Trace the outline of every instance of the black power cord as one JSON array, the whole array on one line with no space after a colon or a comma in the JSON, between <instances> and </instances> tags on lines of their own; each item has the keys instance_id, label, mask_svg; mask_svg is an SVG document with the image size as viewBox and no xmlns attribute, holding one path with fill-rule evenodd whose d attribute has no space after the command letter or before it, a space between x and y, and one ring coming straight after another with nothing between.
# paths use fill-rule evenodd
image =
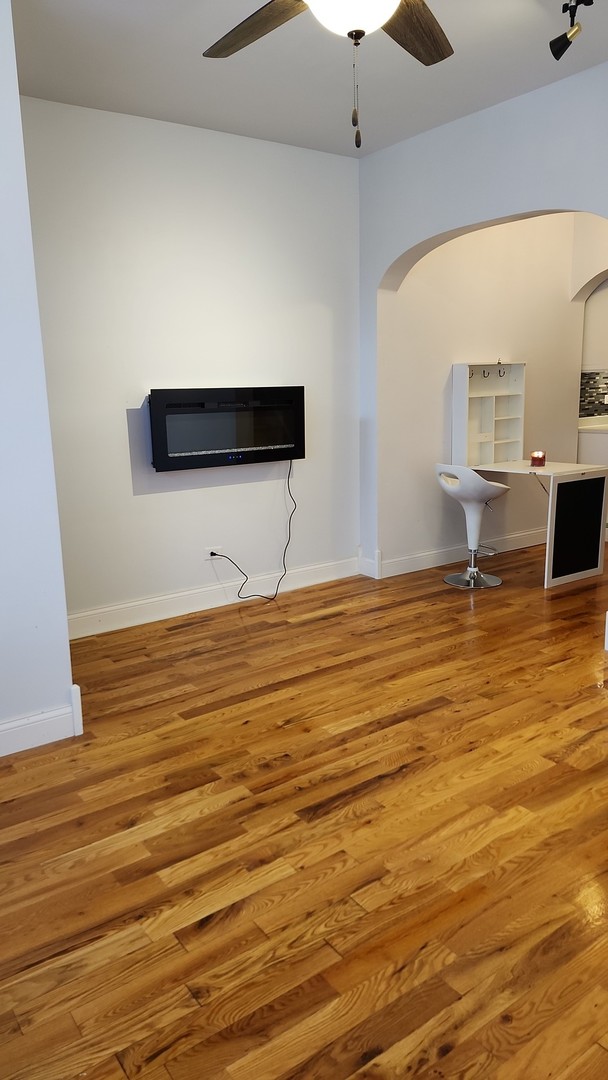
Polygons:
<instances>
[{"instance_id":1,"label":"black power cord","mask_svg":"<svg viewBox=\"0 0 608 1080\"><path fill-rule=\"evenodd\" d=\"M269 601L275 600L278 594L280 585L284 578L287 572L286 561L286 555L291 539L291 522L297 508L297 504L295 499L291 490L291 480L293 465L293 460L290 460L289 467L286 479L286 488L293 505L288 517L287 528L287 540L283 551L282 562L283 569L276 586L274 593L270 596L255 593L245 595L241 592L249 580L248 574L229 556L212 550L208 553L211 557L224 559L232 564L244 579L239 588L237 594L238 598L244 599L259 598Z\"/></svg>"}]
</instances>

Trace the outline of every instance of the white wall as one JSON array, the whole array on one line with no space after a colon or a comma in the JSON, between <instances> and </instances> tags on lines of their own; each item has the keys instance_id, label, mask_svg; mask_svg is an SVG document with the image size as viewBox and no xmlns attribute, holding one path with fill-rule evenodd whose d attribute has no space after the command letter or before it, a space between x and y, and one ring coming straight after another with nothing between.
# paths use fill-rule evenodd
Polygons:
<instances>
[{"instance_id":1,"label":"white wall","mask_svg":"<svg viewBox=\"0 0 608 1080\"><path fill-rule=\"evenodd\" d=\"M582 303L592 292L608 275L608 220L589 213L578 213L574 223L574 243L571 294Z\"/></svg>"},{"instance_id":2,"label":"white wall","mask_svg":"<svg viewBox=\"0 0 608 1080\"><path fill-rule=\"evenodd\" d=\"M383 406L378 402L377 291L384 277L402 253L428 243L429 239L483 224L544 211L580 210L608 217L608 145L605 138L605 100L608 93L608 65L602 65L581 74L429 132L366 158L360 164L361 274L361 537L364 557L373 565L379 545L378 444L377 418Z\"/></svg>"},{"instance_id":3,"label":"white wall","mask_svg":"<svg viewBox=\"0 0 608 1080\"><path fill-rule=\"evenodd\" d=\"M351 160L187 127L25 99L23 113L37 273L58 486L70 622L75 635L140 622L236 599L236 586L222 587L218 581L242 582L230 565L204 562L204 547L219 545L254 578L254 591L272 591L280 570L286 531L285 463L155 475L149 464L144 397L152 387L294 384L306 385L307 456L294 464L292 488L298 503L288 557L288 587L355 573L358 538L358 302L357 163Z\"/></svg>"},{"instance_id":4,"label":"white wall","mask_svg":"<svg viewBox=\"0 0 608 1080\"><path fill-rule=\"evenodd\" d=\"M597 287L587 300L585 306L585 312L582 367L583 371L603 370L608 369L608 280ZM608 250L607 252L607 266L608 264Z\"/></svg>"},{"instance_id":5,"label":"white wall","mask_svg":"<svg viewBox=\"0 0 608 1080\"><path fill-rule=\"evenodd\" d=\"M608 372L608 281L602 281L587 298L584 308L585 313L582 358L582 370L586 372ZM602 430L586 431L579 431L578 446L578 461L596 464L608 464L608 419L602 407L596 410L602 417ZM602 253L605 267L608 268L608 241Z\"/></svg>"},{"instance_id":6,"label":"white wall","mask_svg":"<svg viewBox=\"0 0 608 1080\"><path fill-rule=\"evenodd\" d=\"M9 0L0 0L0 143L3 147L0 174L0 323L2 346L0 353L0 382L2 409L0 428L0 505L3 513L0 534L0 756L80 731L77 689L72 687L53 466L35 282Z\"/></svg>"},{"instance_id":7,"label":"white wall","mask_svg":"<svg viewBox=\"0 0 608 1080\"><path fill-rule=\"evenodd\" d=\"M570 302L573 214L554 214L498 225L454 238L426 255L411 269L398 292L381 290L378 311L378 493L379 536L383 575L449 562L465 546L462 511L450 500L446 500L434 478L435 462L451 462L451 364L456 363L526 363L525 454L540 446L553 461L576 461L583 304ZM547 511L545 493L527 481L508 478L514 497L497 501L493 513L484 516L482 538L505 549L543 540Z\"/></svg>"}]
</instances>

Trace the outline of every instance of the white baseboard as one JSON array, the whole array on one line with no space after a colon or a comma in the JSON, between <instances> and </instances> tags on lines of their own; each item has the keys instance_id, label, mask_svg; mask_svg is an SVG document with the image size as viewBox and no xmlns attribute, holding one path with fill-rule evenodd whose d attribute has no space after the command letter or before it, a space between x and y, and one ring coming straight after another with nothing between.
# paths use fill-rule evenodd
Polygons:
<instances>
[{"instance_id":1,"label":"white baseboard","mask_svg":"<svg viewBox=\"0 0 608 1080\"><path fill-rule=\"evenodd\" d=\"M134 601L71 613L68 618L69 634L71 640L240 602L237 594L242 578L234 578L202 588L143 598ZM376 551L373 558L355 557L337 562L320 564L289 570L281 585L281 591L288 591L360 574L376 579L408 573L443 565L467 558L466 546L422 552L393 559L383 559L380 550ZM486 539L486 543L503 551L541 544L546 540L546 529L537 529L529 532L513 534L498 538ZM247 585L247 591L271 595L276 585L276 575L266 575L251 578Z\"/></svg>"},{"instance_id":2,"label":"white baseboard","mask_svg":"<svg viewBox=\"0 0 608 1080\"><path fill-rule=\"evenodd\" d=\"M71 704L59 709L46 710L0 723L0 757L4 756L82 734L83 730L80 688L73 684L71 691Z\"/></svg>"},{"instance_id":3,"label":"white baseboard","mask_svg":"<svg viewBox=\"0 0 608 1080\"><path fill-rule=\"evenodd\" d=\"M441 566L467 558L467 547L461 545L450 548L423 552L382 561L380 574L370 573L366 576L379 577L389 577L398 575ZM546 528L541 528L532 531L513 534L497 538L484 538L484 543L501 551L508 551L530 546L534 546L546 543ZM364 560L361 560L361 573L367 573L362 567Z\"/></svg>"},{"instance_id":4,"label":"white baseboard","mask_svg":"<svg viewBox=\"0 0 608 1080\"><path fill-rule=\"evenodd\" d=\"M68 616L69 635L71 639L76 639L209 609L239 602L237 593L243 578L235 578L197 589L143 598L135 601L73 613ZM339 562L321 564L289 570L280 585L280 593L356 575L359 571L357 559L353 557ZM277 574L249 578L245 593L258 593L271 596L276 586Z\"/></svg>"}]
</instances>

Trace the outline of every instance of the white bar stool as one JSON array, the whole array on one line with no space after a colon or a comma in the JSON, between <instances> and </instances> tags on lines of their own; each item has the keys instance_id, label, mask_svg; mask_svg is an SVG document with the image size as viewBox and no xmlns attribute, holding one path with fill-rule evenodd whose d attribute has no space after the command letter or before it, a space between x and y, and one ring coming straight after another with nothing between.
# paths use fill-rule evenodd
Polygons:
<instances>
[{"instance_id":1,"label":"white bar stool","mask_svg":"<svg viewBox=\"0 0 608 1080\"><path fill-rule=\"evenodd\" d=\"M474 470L465 466L456 465L436 464L435 469L440 486L445 493L460 502L465 514L468 554L468 567L461 573L447 575L444 579L446 583L460 588L477 589L496 587L502 583L502 579L496 576L482 573L477 564L482 516L485 507L493 500L506 493L510 487L500 483L486 480Z\"/></svg>"}]
</instances>

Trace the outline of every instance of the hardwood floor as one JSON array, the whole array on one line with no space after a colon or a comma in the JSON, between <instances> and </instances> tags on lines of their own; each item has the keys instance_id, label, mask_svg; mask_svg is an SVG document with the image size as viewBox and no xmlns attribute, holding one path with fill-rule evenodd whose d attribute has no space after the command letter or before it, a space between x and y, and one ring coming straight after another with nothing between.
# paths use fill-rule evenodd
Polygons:
<instances>
[{"instance_id":1,"label":"hardwood floor","mask_svg":"<svg viewBox=\"0 0 608 1080\"><path fill-rule=\"evenodd\" d=\"M256 601L74 642L74 677L83 690L85 737L0 760L0 1077L4 1080L373 1080L497 1077L501 1080L604 1080L608 1075L608 704L604 642L608 577L544 592L541 548L494 559L504 586L474 596L445 586L439 569L376 582L361 577L281 595L275 603Z\"/></svg>"}]
</instances>

